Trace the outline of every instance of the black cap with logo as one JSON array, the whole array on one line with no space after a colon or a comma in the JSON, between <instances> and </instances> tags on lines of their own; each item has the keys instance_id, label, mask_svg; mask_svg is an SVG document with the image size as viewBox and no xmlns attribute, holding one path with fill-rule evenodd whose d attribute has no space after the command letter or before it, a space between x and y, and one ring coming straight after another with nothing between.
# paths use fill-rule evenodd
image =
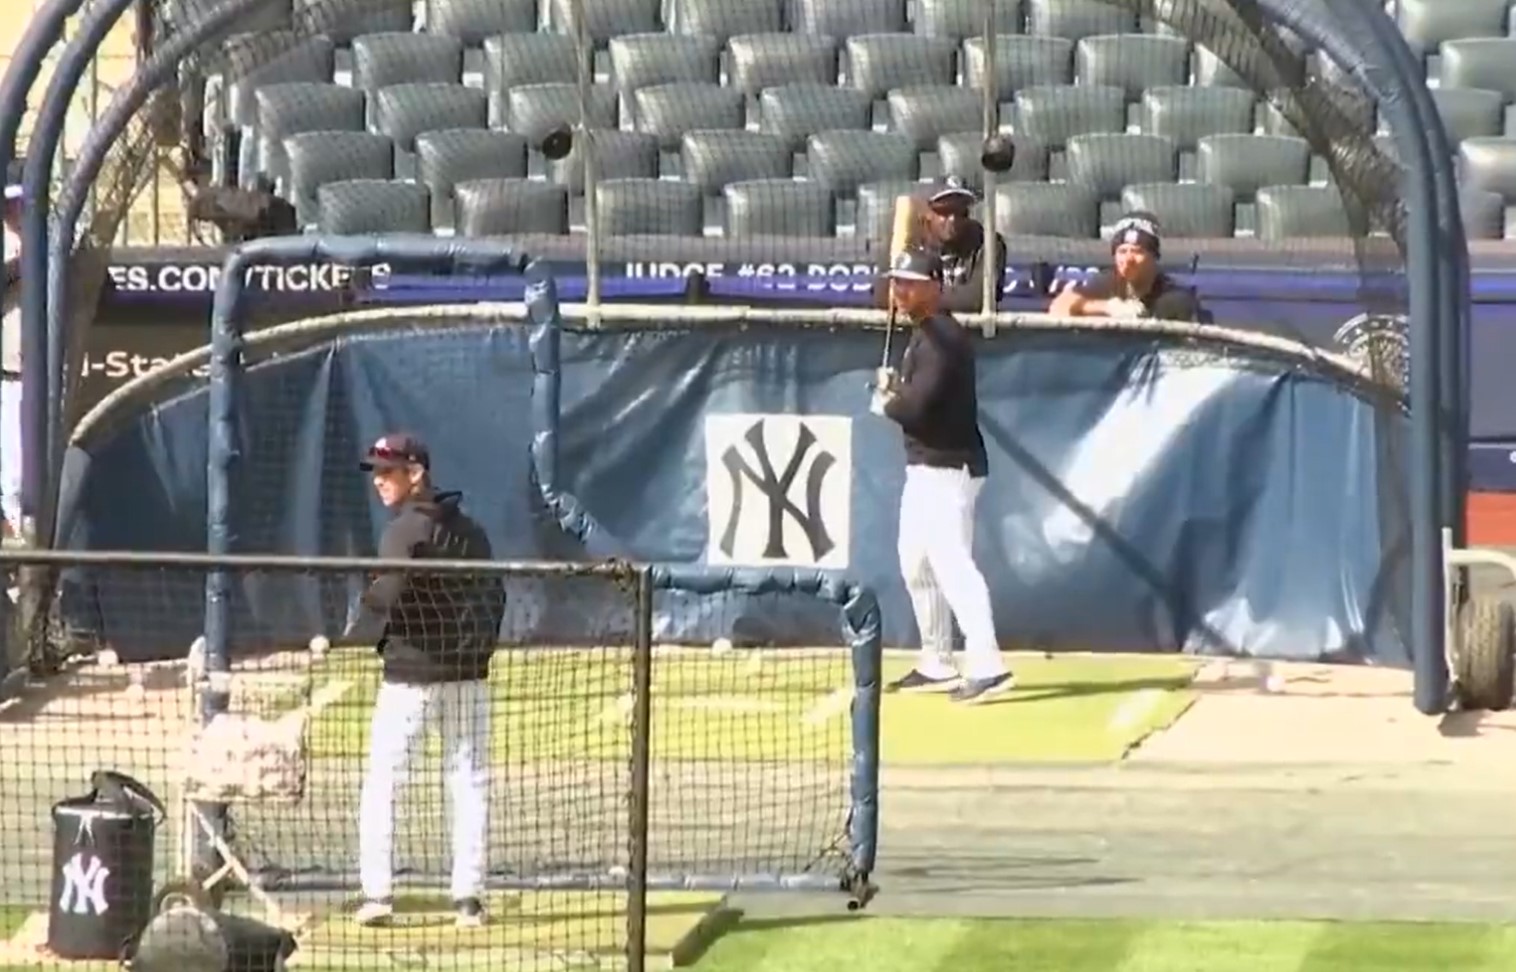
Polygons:
<instances>
[{"instance_id":1,"label":"black cap with logo","mask_svg":"<svg viewBox=\"0 0 1516 972\"><path fill-rule=\"evenodd\" d=\"M379 438L367 451L359 466L360 470L367 472L392 470L414 464L430 469L430 457L428 447L419 437L406 433L392 433Z\"/></svg>"},{"instance_id":2,"label":"black cap with logo","mask_svg":"<svg viewBox=\"0 0 1516 972\"><path fill-rule=\"evenodd\" d=\"M895 258L885 276L890 279L913 281L941 281L943 274L941 259L934 250L913 246L905 249Z\"/></svg>"}]
</instances>

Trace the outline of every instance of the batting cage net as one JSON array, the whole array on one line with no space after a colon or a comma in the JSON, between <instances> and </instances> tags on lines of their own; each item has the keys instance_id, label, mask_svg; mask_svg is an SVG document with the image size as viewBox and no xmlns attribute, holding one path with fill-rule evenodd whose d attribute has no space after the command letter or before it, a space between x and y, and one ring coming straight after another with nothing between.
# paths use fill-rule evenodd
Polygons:
<instances>
[{"instance_id":1,"label":"batting cage net","mask_svg":"<svg viewBox=\"0 0 1516 972\"><path fill-rule=\"evenodd\" d=\"M225 948L274 949L308 967L367 967L398 951L422 960L544 970L654 961L691 947L732 887L840 887L868 865L854 811L854 670L848 645L769 653L741 632L700 650L655 644L651 612L711 611L703 596L670 574L619 564L408 563L365 560L90 554L53 556L50 565L89 577L89 604L104 648L7 711L5 778L0 798L0 908L19 925L0 962L26 966L135 954L134 968L222 968L194 957L207 944L175 924L176 909L215 909L216 920L254 923L221 930ZM778 591L762 596L773 617L816 609L814 597ZM225 631L206 623L206 590L226 590Z\"/></svg>"}]
</instances>

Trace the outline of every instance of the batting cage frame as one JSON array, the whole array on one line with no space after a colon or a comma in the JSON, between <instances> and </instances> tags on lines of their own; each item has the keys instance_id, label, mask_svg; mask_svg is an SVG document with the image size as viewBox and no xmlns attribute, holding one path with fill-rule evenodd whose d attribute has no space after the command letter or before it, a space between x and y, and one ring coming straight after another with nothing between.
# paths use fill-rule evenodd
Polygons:
<instances>
[{"instance_id":1,"label":"batting cage frame","mask_svg":"<svg viewBox=\"0 0 1516 972\"><path fill-rule=\"evenodd\" d=\"M443 276L489 275L514 269L528 280L525 308L528 321L537 326L534 354L537 377L532 403L543 429L558 406L556 345L539 346L556 337L559 308L551 272L507 246L491 241L424 238L307 236L256 240L238 246L226 259L213 303L209 365L210 444L207 453L207 550L212 558L232 555L233 472L243 451L238 386L242 374L247 270L254 266L288 267L318 260L337 260L361 277L380 264L395 272ZM651 652L652 590L696 595L788 593L810 597L839 609L852 672L850 805L846 814L848 841L840 873L644 873L641 878L648 888L721 889L765 888L842 890L849 896L849 908L862 907L873 895L872 874L878 837L882 639L878 604L872 592L831 572L710 569L691 565L658 565L646 568L646 597L639 597L639 629L648 632L647 651ZM554 436L540 433L531 442L531 470L545 505L564 530L583 544L588 557L605 560L623 554L582 505L559 486ZM229 670L230 577L222 570L207 575L205 602L206 667L211 679ZM207 694L205 720L225 710L225 694ZM652 687L644 687L634 701L644 717ZM212 843L201 847L205 867L215 867ZM646 753L632 772L646 786ZM205 814L211 819L224 814L224 807L208 807Z\"/></svg>"},{"instance_id":2,"label":"batting cage frame","mask_svg":"<svg viewBox=\"0 0 1516 972\"><path fill-rule=\"evenodd\" d=\"M1228 6L1262 39L1264 23L1280 24L1326 53L1379 103L1405 169L1399 238L1406 264L1411 347L1410 399L1429 406L1411 408L1412 607L1417 709L1429 714L1444 711L1450 701L1447 651L1455 637L1451 619L1467 593L1458 570L1444 584L1443 530L1460 544L1464 529L1464 445L1468 416L1468 262L1447 135L1407 44L1385 12L1367 0L1331 4L1293 0L1234 0ZM24 276L48 285L27 288L23 296L25 455L23 510L35 523L34 540L52 544L65 436L60 409L68 379L66 267L77 238L77 223L90 182L98 175L106 153L154 91L171 80L179 60L227 21L258 8L259 0L229 0L184 25L117 96L70 176L56 214L50 212L49 179L58 157L69 94L108 32L130 10L133 0L105 0L87 8L78 33L66 44L40 109L25 169ZM82 5L76 0L52 0L36 13L0 88L0 162L11 162L26 96L62 35L65 22ZM1204 32L1208 13L1194 0L1110 0L1111 5ZM985 4L986 56L994 56L995 4ZM978 317L984 327L1014 326L1014 316ZM583 5L570 4L579 35L583 35ZM1350 168L1366 163L1363 159L1337 158L1328 161ZM595 320L600 304L592 286L589 317ZM986 198L993 201L994 173L986 173ZM1281 91L1302 79L1280 78Z\"/></svg>"}]
</instances>

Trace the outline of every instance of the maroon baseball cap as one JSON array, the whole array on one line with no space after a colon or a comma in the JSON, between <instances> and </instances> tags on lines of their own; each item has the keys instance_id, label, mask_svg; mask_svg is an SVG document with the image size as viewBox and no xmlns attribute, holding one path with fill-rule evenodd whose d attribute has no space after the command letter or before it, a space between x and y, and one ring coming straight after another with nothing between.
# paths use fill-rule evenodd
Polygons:
<instances>
[{"instance_id":1,"label":"maroon baseball cap","mask_svg":"<svg viewBox=\"0 0 1516 972\"><path fill-rule=\"evenodd\" d=\"M388 470L416 464L429 470L430 464L429 450L422 440L408 433L391 433L380 438L369 448L359 467L362 471Z\"/></svg>"}]
</instances>

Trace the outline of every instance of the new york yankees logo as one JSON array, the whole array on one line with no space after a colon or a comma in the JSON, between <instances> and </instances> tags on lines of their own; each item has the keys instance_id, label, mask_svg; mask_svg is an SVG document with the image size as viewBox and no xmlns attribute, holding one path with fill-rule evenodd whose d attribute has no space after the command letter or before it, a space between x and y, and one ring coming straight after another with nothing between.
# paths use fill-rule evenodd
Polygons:
<instances>
[{"instance_id":1,"label":"new york yankees logo","mask_svg":"<svg viewBox=\"0 0 1516 972\"><path fill-rule=\"evenodd\" d=\"M850 419L828 416L728 415L707 418L707 491L710 537L708 561L729 564L764 565L788 564L837 568L847 564L851 478Z\"/></svg>"},{"instance_id":2,"label":"new york yankees logo","mask_svg":"<svg viewBox=\"0 0 1516 972\"><path fill-rule=\"evenodd\" d=\"M111 873L100 858L92 854L77 852L62 867L63 886L58 905L60 910L78 915L103 914L110 908L105 895L105 884Z\"/></svg>"}]
</instances>

